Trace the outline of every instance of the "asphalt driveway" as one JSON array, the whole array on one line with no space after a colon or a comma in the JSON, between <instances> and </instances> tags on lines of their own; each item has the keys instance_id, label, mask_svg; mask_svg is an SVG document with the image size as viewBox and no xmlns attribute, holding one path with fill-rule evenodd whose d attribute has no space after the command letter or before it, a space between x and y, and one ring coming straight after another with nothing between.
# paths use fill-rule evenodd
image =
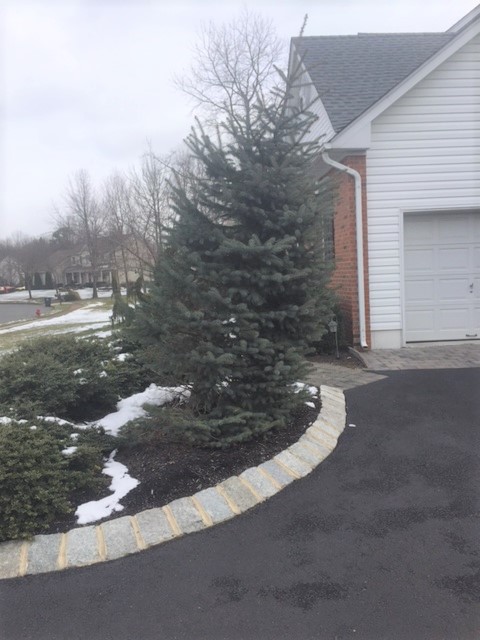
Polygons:
<instances>
[{"instance_id":1,"label":"asphalt driveway","mask_svg":"<svg viewBox=\"0 0 480 640\"><path fill-rule=\"evenodd\" d=\"M296 482L259 507L222 525L121 560L82 569L0 582L0 639L99 640L241 640L340 640L352 638L370 640L471 640L480 637L480 570L478 509L480 422L480 369L425 371L397 371L380 380L346 392L349 423L334 453L309 476Z\"/></svg>"}]
</instances>

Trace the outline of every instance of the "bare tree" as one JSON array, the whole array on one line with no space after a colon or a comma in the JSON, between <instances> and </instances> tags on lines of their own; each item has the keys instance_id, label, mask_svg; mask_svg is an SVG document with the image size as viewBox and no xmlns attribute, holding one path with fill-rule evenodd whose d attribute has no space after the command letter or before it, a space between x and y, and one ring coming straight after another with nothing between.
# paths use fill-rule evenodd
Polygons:
<instances>
[{"instance_id":1,"label":"bare tree","mask_svg":"<svg viewBox=\"0 0 480 640\"><path fill-rule=\"evenodd\" d=\"M129 279L129 266L131 262L132 244L129 228L134 216L132 216L131 196L128 182L125 175L117 172L112 175L104 182L102 206L106 216L107 234L112 244L112 255L118 271L122 270L128 291ZM120 259L120 266L118 263Z\"/></svg>"},{"instance_id":2,"label":"bare tree","mask_svg":"<svg viewBox=\"0 0 480 640\"><path fill-rule=\"evenodd\" d=\"M85 244L89 257L91 267L93 283L93 298L98 298L97 283L101 252L100 243L105 227L105 216L94 189L87 171L79 170L70 181L66 192L65 199L67 210L67 217L76 234Z\"/></svg>"},{"instance_id":3,"label":"bare tree","mask_svg":"<svg viewBox=\"0 0 480 640\"><path fill-rule=\"evenodd\" d=\"M171 215L169 204L169 194L170 156L163 158L156 155L150 147L142 156L139 169L132 171L130 177L130 187L132 210L133 216L130 222L130 228L138 240L143 243L151 258L151 265L155 262L162 249L163 237Z\"/></svg>"},{"instance_id":4,"label":"bare tree","mask_svg":"<svg viewBox=\"0 0 480 640\"><path fill-rule=\"evenodd\" d=\"M47 270L48 257L50 252L50 247L48 241L43 238L31 238L22 234L16 234L13 238L11 244L11 256L17 265L19 270L22 275L25 287L28 291L30 300L32 297L32 291L35 273L44 272Z\"/></svg>"},{"instance_id":5,"label":"bare tree","mask_svg":"<svg viewBox=\"0 0 480 640\"><path fill-rule=\"evenodd\" d=\"M244 10L238 19L220 26L211 23L201 29L199 41L194 51L194 61L188 75L175 79L175 84L192 98L195 104L204 108L210 118L210 124L224 118L233 119L241 131L245 125L243 119L246 115L246 127L253 105L258 101L264 103L269 91L276 83L278 77L276 66L282 65L285 46L276 34L271 21Z\"/></svg>"}]
</instances>

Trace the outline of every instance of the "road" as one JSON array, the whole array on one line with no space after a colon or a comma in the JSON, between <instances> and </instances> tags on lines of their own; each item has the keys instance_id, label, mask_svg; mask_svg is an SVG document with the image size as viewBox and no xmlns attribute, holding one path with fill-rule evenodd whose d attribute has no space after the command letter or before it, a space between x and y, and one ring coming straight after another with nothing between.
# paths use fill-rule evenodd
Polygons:
<instances>
[{"instance_id":1,"label":"road","mask_svg":"<svg viewBox=\"0 0 480 640\"><path fill-rule=\"evenodd\" d=\"M480 369L453 370L389 372L385 379L347 392L348 424L334 453L311 475L295 483L258 508L222 525L124 559L79 570L0 582L0 633L3 640L134 640L347 640L471 640L480 637L480 571L478 510L480 417Z\"/></svg>"},{"instance_id":2,"label":"road","mask_svg":"<svg viewBox=\"0 0 480 640\"><path fill-rule=\"evenodd\" d=\"M4 303L0 301L0 325L11 321L32 319L35 318L35 310L40 305L36 305L21 303Z\"/></svg>"}]
</instances>

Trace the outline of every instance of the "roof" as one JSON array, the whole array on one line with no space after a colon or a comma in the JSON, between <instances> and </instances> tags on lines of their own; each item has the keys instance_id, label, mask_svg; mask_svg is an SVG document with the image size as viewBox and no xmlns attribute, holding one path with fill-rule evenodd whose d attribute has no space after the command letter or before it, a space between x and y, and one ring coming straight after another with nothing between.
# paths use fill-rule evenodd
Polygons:
<instances>
[{"instance_id":1,"label":"roof","mask_svg":"<svg viewBox=\"0 0 480 640\"><path fill-rule=\"evenodd\" d=\"M444 33L363 33L356 35L334 36L316 36L292 38L292 43L301 57L326 110L335 132L338 133L357 118L454 38L457 33L448 32Z\"/></svg>"}]
</instances>

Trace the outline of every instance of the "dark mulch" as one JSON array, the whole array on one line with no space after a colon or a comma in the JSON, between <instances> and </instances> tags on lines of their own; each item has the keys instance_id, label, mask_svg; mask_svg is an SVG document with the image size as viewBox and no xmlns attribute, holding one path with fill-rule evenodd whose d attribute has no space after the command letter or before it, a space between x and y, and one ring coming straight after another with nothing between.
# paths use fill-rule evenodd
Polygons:
<instances>
[{"instance_id":1,"label":"dark mulch","mask_svg":"<svg viewBox=\"0 0 480 640\"><path fill-rule=\"evenodd\" d=\"M195 447L181 442L159 441L147 444L125 447L117 452L115 459L126 466L130 475L141 483L121 500L124 509L111 515L109 519L135 514L145 509L163 506L175 499L191 495L200 490L213 486L233 475L237 475L249 467L256 466L271 458L298 440L305 431L315 420L319 411L319 399L312 398L315 408L304 405L296 413L287 428L282 430L273 430L261 437L225 450ZM47 533L63 532L77 526L74 514L53 523ZM75 498L76 504L102 497L84 494Z\"/></svg>"},{"instance_id":2,"label":"dark mulch","mask_svg":"<svg viewBox=\"0 0 480 640\"><path fill-rule=\"evenodd\" d=\"M324 363L331 364L354 369L364 368L364 366L358 357L357 357L347 350L340 350L338 359L335 354L318 354L307 359L313 363Z\"/></svg>"}]
</instances>

